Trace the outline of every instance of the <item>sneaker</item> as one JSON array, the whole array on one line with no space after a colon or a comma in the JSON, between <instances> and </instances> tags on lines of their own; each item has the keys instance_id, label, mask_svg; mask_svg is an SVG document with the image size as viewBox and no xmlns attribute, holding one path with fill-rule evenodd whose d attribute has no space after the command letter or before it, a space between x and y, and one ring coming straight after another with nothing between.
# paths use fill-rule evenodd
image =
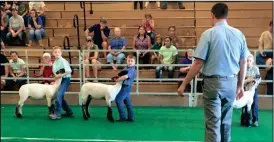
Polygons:
<instances>
[{"instance_id":1,"label":"sneaker","mask_svg":"<svg viewBox=\"0 0 274 142\"><path fill-rule=\"evenodd\" d=\"M258 121L256 121L252 123L252 126L257 127L259 126Z\"/></svg>"},{"instance_id":2,"label":"sneaker","mask_svg":"<svg viewBox=\"0 0 274 142\"><path fill-rule=\"evenodd\" d=\"M116 120L116 122L125 122L127 120L125 119L120 119Z\"/></svg>"},{"instance_id":3,"label":"sneaker","mask_svg":"<svg viewBox=\"0 0 274 142\"><path fill-rule=\"evenodd\" d=\"M55 114L51 114L50 116L49 114L50 119L55 120L61 119L61 117Z\"/></svg>"}]
</instances>

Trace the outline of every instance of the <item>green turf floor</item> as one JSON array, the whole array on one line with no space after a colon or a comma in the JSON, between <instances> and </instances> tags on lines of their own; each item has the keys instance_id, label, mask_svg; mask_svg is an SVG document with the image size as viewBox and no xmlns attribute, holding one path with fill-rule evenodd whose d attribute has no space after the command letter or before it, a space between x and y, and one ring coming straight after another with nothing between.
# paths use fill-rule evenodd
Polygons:
<instances>
[{"instance_id":1,"label":"green turf floor","mask_svg":"<svg viewBox=\"0 0 274 142\"><path fill-rule=\"evenodd\" d=\"M83 121L81 110L79 106L73 106L72 108L75 114L75 118L63 118L60 120L50 120L47 116L47 106L37 106L25 105L23 109L23 119L16 118L14 113L15 107L14 105L2 105L1 114L1 137L16 137L39 138L66 139L90 139L96 141L93 139L108 140L130 140L163 141L203 141L204 135L204 125L203 110L202 108L176 107L134 107L134 112L136 121L133 123L110 123L107 121L105 116L107 109L106 107L90 107L91 117L88 121ZM232 141L238 142L239 141L253 142L265 141L272 141L272 111L259 110L260 126L256 128L247 128L239 126L239 122L240 110L234 110L232 128ZM24 142L28 140L21 140L23 139L13 140L2 140L0 141L11 142ZM114 106L114 114L117 119L118 117L116 108ZM51 140L56 142L59 140ZM33 140L38 142L40 140Z\"/></svg>"}]
</instances>

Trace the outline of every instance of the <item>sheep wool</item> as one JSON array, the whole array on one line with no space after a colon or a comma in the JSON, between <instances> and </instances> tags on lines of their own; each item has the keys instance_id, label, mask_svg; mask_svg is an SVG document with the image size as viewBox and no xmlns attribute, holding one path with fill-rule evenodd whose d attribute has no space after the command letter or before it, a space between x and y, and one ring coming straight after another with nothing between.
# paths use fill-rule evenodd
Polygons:
<instances>
[{"instance_id":1,"label":"sheep wool","mask_svg":"<svg viewBox=\"0 0 274 142\"><path fill-rule=\"evenodd\" d=\"M29 98L33 100L39 100L46 99L47 101L49 112L49 114L53 113L54 109L54 101L56 97L57 90L58 90L62 81L62 78L58 78L60 79L56 79L54 84L53 85L41 84L38 83L26 84L20 87L19 91L19 95L20 99L17 106L16 107L16 115L18 118L22 118L22 108L23 106L25 101Z\"/></svg>"}]
</instances>

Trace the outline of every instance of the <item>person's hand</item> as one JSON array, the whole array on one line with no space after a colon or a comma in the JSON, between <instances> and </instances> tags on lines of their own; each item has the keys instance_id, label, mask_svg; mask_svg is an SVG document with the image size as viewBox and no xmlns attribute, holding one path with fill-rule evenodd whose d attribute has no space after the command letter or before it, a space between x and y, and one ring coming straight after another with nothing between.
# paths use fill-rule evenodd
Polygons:
<instances>
[{"instance_id":1,"label":"person's hand","mask_svg":"<svg viewBox=\"0 0 274 142\"><path fill-rule=\"evenodd\" d=\"M248 83L253 81L253 78L252 77L248 77L247 80Z\"/></svg>"},{"instance_id":2,"label":"person's hand","mask_svg":"<svg viewBox=\"0 0 274 142\"><path fill-rule=\"evenodd\" d=\"M236 94L236 100L238 100L244 96L244 88L242 87L237 87Z\"/></svg>"},{"instance_id":3,"label":"person's hand","mask_svg":"<svg viewBox=\"0 0 274 142\"><path fill-rule=\"evenodd\" d=\"M169 68L166 66L164 66L164 69L167 70Z\"/></svg>"},{"instance_id":4,"label":"person's hand","mask_svg":"<svg viewBox=\"0 0 274 142\"><path fill-rule=\"evenodd\" d=\"M260 53L260 54L263 58L264 57L266 56L262 50Z\"/></svg>"},{"instance_id":5,"label":"person's hand","mask_svg":"<svg viewBox=\"0 0 274 142\"><path fill-rule=\"evenodd\" d=\"M61 74L57 74L55 77L55 79L57 79L63 77L63 75Z\"/></svg>"},{"instance_id":6,"label":"person's hand","mask_svg":"<svg viewBox=\"0 0 274 142\"><path fill-rule=\"evenodd\" d=\"M184 94L185 86L182 84L178 89L177 91L179 96L184 97L183 92Z\"/></svg>"},{"instance_id":7,"label":"person's hand","mask_svg":"<svg viewBox=\"0 0 274 142\"><path fill-rule=\"evenodd\" d=\"M3 28L5 27L1 26L1 31L5 29Z\"/></svg>"},{"instance_id":8,"label":"person's hand","mask_svg":"<svg viewBox=\"0 0 274 142\"><path fill-rule=\"evenodd\" d=\"M33 22L37 21L36 20L36 17L32 17Z\"/></svg>"},{"instance_id":9,"label":"person's hand","mask_svg":"<svg viewBox=\"0 0 274 142\"><path fill-rule=\"evenodd\" d=\"M16 37L16 33L14 31L12 34L12 37Z\"/></svg>"},{"instance_id":10,"label":"person's hand","mask_svg":"<svg viewBox=\"0 0 274 142\"><path fill-rule=\"evenodd\" d=\"M18 77L14 76L13 77L14 82L16 82L17 78Z\"/></svg>"},{"instance_id":11,"label":"person's hand","mask_svg":"<svg viewBox=\"0 0 274 142\"><path fill-rule=\"evenodd\" d=\"M100 28L102 31L105 27L104 26L100 26Z\"/></svg>"}]
</instances>

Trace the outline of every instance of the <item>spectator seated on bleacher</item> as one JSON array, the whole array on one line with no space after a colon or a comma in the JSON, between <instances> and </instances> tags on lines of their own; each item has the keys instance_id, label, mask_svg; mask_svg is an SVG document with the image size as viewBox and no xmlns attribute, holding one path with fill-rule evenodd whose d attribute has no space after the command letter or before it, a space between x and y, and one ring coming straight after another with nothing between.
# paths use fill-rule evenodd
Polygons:
<instances>
[{"instance_id":1,"label":"spectator seated on bleacher","mask_svg":"<svg viewBox=\"0 0 274 142\"><path fill-rule=\"evenodd\" d=\"M159 57L159 51L162 46L163 42L163 40L160 34L156 35L156 43L153 45L152 50L156 50L152 52L151 53L151 64L154 64L155 60L157 65L158 63L159 65L159 59L160 55Z\"/></svg>"},{"instance_id":2,"label":"spectator seated on bleacher","mask_svg":"<svg viewBox=\"0 0 274 142\"><path fill-rule=\"evenodd\" d=\"M182 58L180 62L180 64L192 64L192 58L193 58L192 54L192 50L190 50L185 53L185 57ZM179 70L179 73L178 78L185 78L191 67L191 65L182 65ZM186 92L189 92L191 89L191 85L189 84L188 83L185 89ZM179 81L178 83L178 87L180 87L180 86L183 82L184 81Z\"/></svg>"},{"instance_id":3,"label":"spectator seated on bleacher","mask_svg":"<svg viewBox=\"0 0 274 142\"><path fill-rule=\"evenodd\" d=\"M164 46L161 47L159 53L160 57L160 61L162 65L157 67L156 70L156 78L162 78L162 74L161 71L168 71L168 78L173 78L173 77L175 66L168 66L171 64L175 64L177 59L178 52L176 47L171 44L171 38L167 36L164 39Z\"/></svg>"},{"instance_id":4,"label":"spectator seated on bleacher","mask_svg":"<svg viewBox=\"0 0 274 142\"><path fill-rule=\"evenodd\" d=\"M28 19L29 7L28 2L18 1L14 1L12 7L13 8L17 8L18 10L18 15L22 16L24 20L24 24L26 28L28 24L27 23Z\"/></svg>"},{"instance_id":5,"label":"spectator seated on bleacher","mask_svg":"<svg viewBox=\"0 0 274 142\"><path fill-rule=\"evenodd\" d=\"M52 71L52 66L54 62L55 61L51 59L51 55L48 53L44 53L42 57L43 59L43 64L49 64L47 65L43 65L40 67L40 71L39 74L35 74L36 77L40 77L42 76L44 78L53 78L53 74L54 75ZM55 80L44 80L43 79L42 84L54 84Z\"/></svg>"},{"instance_id":6,"label":"spectator seated on bleacher","mask_svg":"<svg viewBox=\"0 0 274 142\"><path fill-rule=\"evenodd\" d=\"M30 16L28 20L29 34L29 44L27 46L31 47L32 43L35 39L38 40L40 47L43 47L42 40L42 39L45 35L45 30L43 26L42 20L38 15L38 14L35 9L32 9L30 12Z\"/></svg>"},{"instance_id":7,"label":"spectator seated on bleacher","mask_svg":"<svg viewBox=\"0 0 274 142\"><path fill-rule=\"evenodd\" d=\"M38 15L42 20L43 24L42 26L45 27L46 25L46 16L45 18L46 14L45 16L46 7L45 9L46 6L44 2L29 2L29 10L35 9L37 11Z\"/></svg>"},{"instance_id":8,"label":"spectator seated on bleacher","mask_svg":"<svg viewBox=\"0 0 274 142\"><path fill-rule=\"evenodd\" d=\"M98 65L96 66L92 66L94 77L95 78L93 82L98 82L97 77L98 79L98 70L101 70L101 66L97 66L101 64L99 61L99 49L97 45L93 43L92 37L88 36L86 39L86 43L87 42L85 46L81 48L83 49L81 50L88 50L84 52L84 64L90 64L90 63L94 65ZM90 66L85 66L84 69L85 73L85 77L88 78L90 77ZM94 51L89 51L91 50L96 50Z\"/></svg>"},{"instance_id":9,"label":"spectator seated on bleacher","mask_svg":"<svg viewBox=\"0 0 274 142\"><path fill-rule=\"evenodd\" d=\"M272 32L273 21L270 21L269 26L269 30L265 31L261 34L261 36L259 40L259 48L260 52L257 53L256 60L257 65L270 65L272 62L273 55L273 51L269 52L265 52L261 50L273 50L272 35L273 30ZM262 68L264 67L259 67Z\"/></svg>"},{"instance_id":10,"label":"spectator seated on bleacher","mask_svg":"<svg viewBox=\"0 0 274 142\"><path fill-rule=\"evenodd\" d=\"M13 8L12 11L12 15L13 15L9 20L9 32L7 34L7 44L10 45L14 45L25 46L25 39L26 37L24 29L25 29L24 23L24 19L19 15L18 14L18 10L17 8Z\"/></svg>"},{"instance_id":11,"label":"spectator seated on bleacher","mask_svg":"<svg viewBox=\"0 0 274 142\"><path fill-rule=\"evenodd\" d=\"M179 48L179 44L180 40L178 36L176 34L176 30L175 26L171 26L168 28L168 32L169 38L170 36L172 40L171 41L172 46L173 45L177 48Z\"/></svg>"},{"instance_id":12,"label":"spectator seated on bleacher","mask_svg":"<svg viewBox=\"0 0 274 142\"><path fill-rule=\"evenodd\" d=\"M6 83L6 82L5 78L8 77L9 71L9 66L7 65L2 65L5 64L9 63L9 62L5 55L1 53L0 54L0 65L1 63L0 69L1 83L1 90L3 89Z\"/></svg>"},{"instance_id":13,"label":"spectator seated on bleacher","mask_svg":"<svg viewBox=\"0 0 274 142\"><path fill-rule=\"evenodd\" d=\"M113 50L109 52L107 56L107 63L109 64L113 64L113 70L117 70L117 65L114 64L114 60L116 60L116 63L119 64L123 64L125 57L125 53L123 52L126 48L126 39L123 37L121 37L121 32L120 28L116 27L114 30L115 34L115 37L112 38L109 43L109 50Z\"/></svg>"},{"instance_id":14,"label":"spectator seated on bleacher","mask_svg":"<svg viewBox=\"0 0 274 142\"><path fill-rule=\"evenodd\" d=\"M18 53L15 51L11 51L10 54L12 59L9 62L10 66L9 71L9 77L13 77L13 79L6 79L6 84L5 88L8 90L12 89L13 86L17 86L19 88L26 83L27 80L25 79L20 78L23 77L27 77L26 74L26 69L25 62L23 60L18 57Z\"/></svg>"},{"instance_id":15,"label":"spectator seated on bleacher","mask_svg":"<svg viewBox=\"0 0 274 142\"><path fill-rule=\"evenodd\" d=\"M151 42L150 37L146 35L146 31L144 26L140 25L138 29L139 33L138 35L134 37L133 42L133 50L150 50L151 48ZM139 52L139 61L142 60L143 62L143 64L149 64L150 60L150 56L151 54L147 51L143 52ZM137 60L137 55L135 51L134 53L133 53ZM139 64L141 64L140 61Z\"/></svg>"},{"instance_id":16,"label":"spectator seated on bleacher","mask_svg":"<svg viewBox=\"0 0 274 142\"><path fill-rule=\"evenodd\" d=\"M98 47L98 48L102 50L102 49L107 50L107 46L108 46L107 42L110 32L110 30L107 25L107 21L104 17L100 19L100 24L95 24L86 30L85 33L86 37L90 36L92 37L94 42ZM106 58L106 52L103 52L104 58Z\"/></svg>"},{"instance_id":17,"label":"spectator seated on bleacher","mask_svg":"<svg viewBox=\"0 0 274 142\"><path fill-rule=\"evenodd\" d=\"M9 17L6 13L5 9L1 7L1 38L5 44L6 42L6 36L8 32L9 18Z\"/></svg>"},{"instance_id":18,"label":"spectator seated on bleacher","mask_svg":"<svg viewBox=\"0 0 274 142\"><path fill-rule=\"evenodd\" d=\"M146 34L149 36L151 40L151 44L154 45L155 37L155 33L154 35L155 31L155 28L154 30L155 25L154 24L154 20L152 19L152 15L150 14L145 14L145 16L143 20L142 19L142 24L145 28L146 30Z\"/></svg>"}]
</instances>

